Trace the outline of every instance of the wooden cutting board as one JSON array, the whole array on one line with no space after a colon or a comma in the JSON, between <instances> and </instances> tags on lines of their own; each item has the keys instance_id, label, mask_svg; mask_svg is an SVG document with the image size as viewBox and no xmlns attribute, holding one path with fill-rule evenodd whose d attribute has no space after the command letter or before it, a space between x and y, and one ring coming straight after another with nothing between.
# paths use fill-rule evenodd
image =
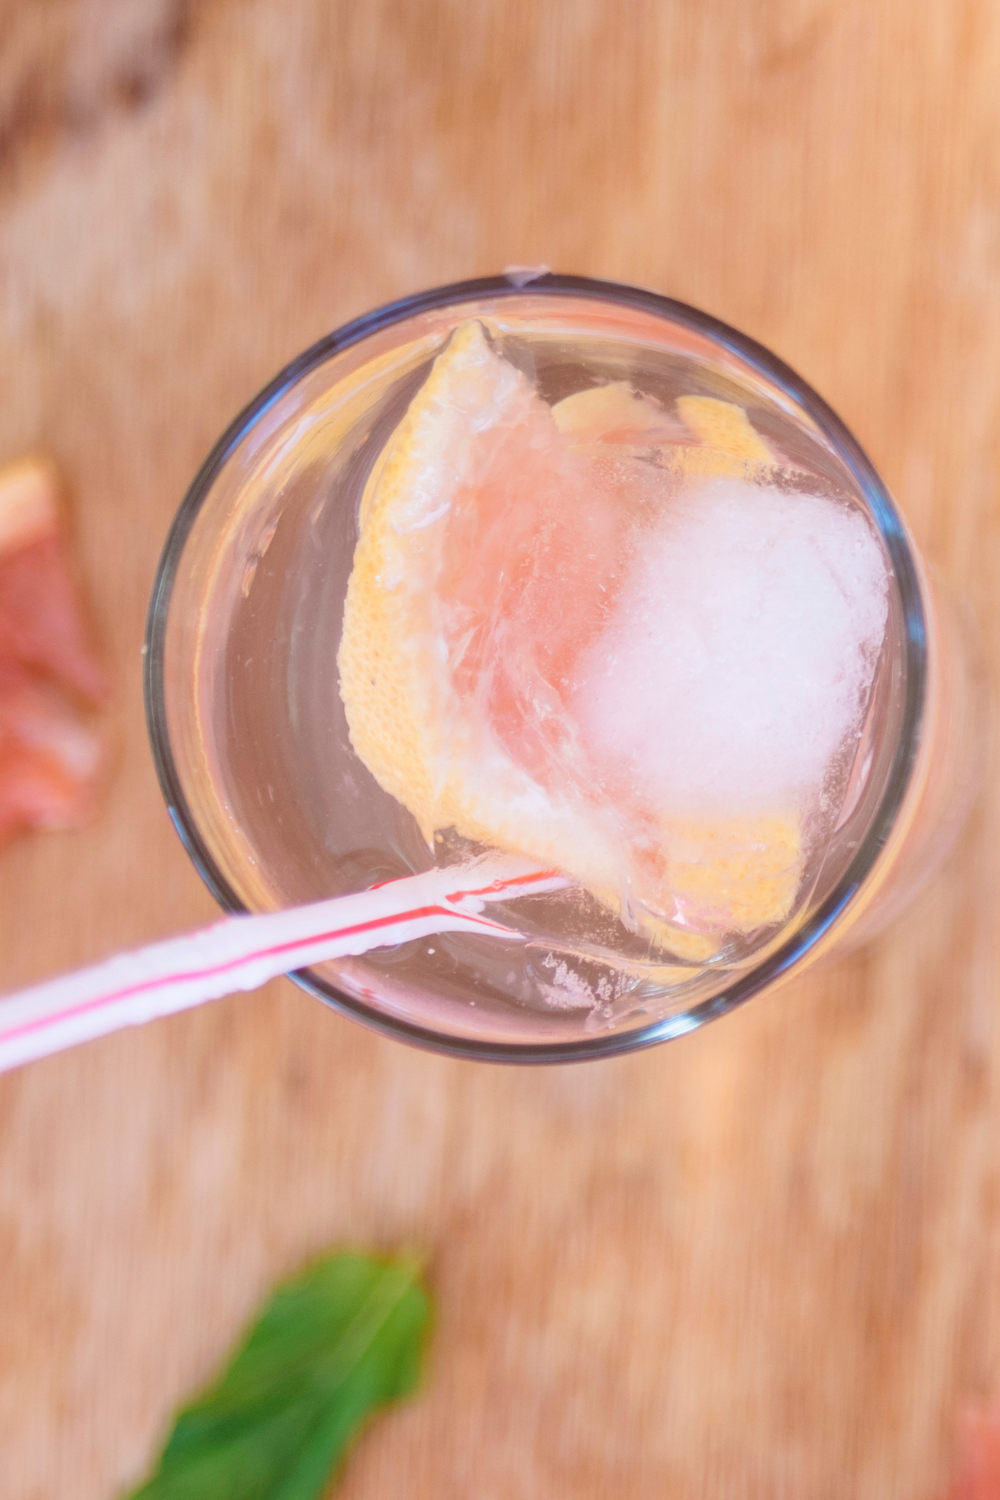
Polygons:
<instances>
[{"instance_id":1,"label":"wooden cutting board","mask_svg":"<svg viewBox=\"0 0 1000 1500\"><path fill-rule=\"evenodd\" d=\"M93 1044L0 1079L0 1496L7 1500L108 1500L143 1471L178 1399L208 1376L271 1282L326 1246L425 1247L439 1311L426 1393L370 1430L349 1462L341 1496L662 1497L931 1500L948 1473L957 1404L1000 1389L1000 800L991 784L960 850L921 902L875 947L685 1040L626 1061L562 1070L503 1070L421 1055L339 1019L287 984ZM1000 655L1000 10L988 0L619 0L422 0L200 0L52 0L44 8L4 0L0 24L0 460L37 445L56 456L72 483L78 551L115 679L116 774L102 819L81 834L31 838L0 856L1 988L206 920L214 910L164 814L145 741L139 655L147 595L167 526L195 467L227 420L285 360L333 326L400 293L525 262L640 283L705 307L776 349L824 393L868 447L941 575L978 610L992 672Z\"/></svg>"}]
</instances>

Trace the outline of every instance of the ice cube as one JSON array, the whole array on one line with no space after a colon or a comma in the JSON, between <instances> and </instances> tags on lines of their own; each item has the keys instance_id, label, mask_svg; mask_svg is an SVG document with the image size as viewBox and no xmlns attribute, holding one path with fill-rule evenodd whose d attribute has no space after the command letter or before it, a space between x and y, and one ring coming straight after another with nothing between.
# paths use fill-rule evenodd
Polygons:
<instances>
[{"instance_id":1,"label":"ice cube","mask_svg":"<svg viewBox=\"0 0 1000 1500\"><path fill-rule=\"evenodd\" d=\"M664 816L747 815L803 804L818 795L838 751L857 734L887 619L887 566L878 541L865 516L844 501L730 479L688 481L652 529L637 533L628 574L607 626L579 662L572 707L595 765L610 787L622 786Z\"/></svg>"}]
</instances>

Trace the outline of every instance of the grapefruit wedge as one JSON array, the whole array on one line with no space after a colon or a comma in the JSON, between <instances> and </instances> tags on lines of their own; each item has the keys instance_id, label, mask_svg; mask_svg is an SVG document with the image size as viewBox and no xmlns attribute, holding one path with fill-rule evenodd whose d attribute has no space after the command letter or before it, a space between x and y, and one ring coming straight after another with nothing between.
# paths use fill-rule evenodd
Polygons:
<instances>
[{"instance_id":1,"label":"grapefruit wedge","mask_svg":"<svg viewBox=\"0 0 1000 1500\"><path fill-rule=\"evenodd\" d=\"M429 842L440 828L559 866L591 889L612 893L623 875L620 837L610 810L586 795L591 773L560 695L577 653L601 626L599 598L613 595L621 527L611 494L561 442L550 408L538 397L526 376L492 350L481 323L471 321L456 330L370 476L359 514L360 533L347 593L338 667L352 745L378 783L413 813Z\"/></svg>"},{"instance_id":2,"label":"grapefruit wedge","mask_svg":"<svg viewBox=\"0 0 1000 1500\"><path fill-rule=\"evenodd\" d=\"M784 918L793 902L800 869L801 841L796 813L780 809L762 819L673 823L629 786L597 768L572 708L578 665L605 628L622 594L644 515L653 516L673 475L745 474L775 461L739 409L714 400L671 415L621 382L581 392L549 408L526 375L497 353L483 324L471 320L455 330L369 476L359 513L359 535L346 600L337 668L353 748L381 786L412 813L429 843L441 829L558 867L631 921L637 909L671 928L657 938L683 958L702 960L717 950L719 931L747 931Z\"/></svg>"}]
</instances>

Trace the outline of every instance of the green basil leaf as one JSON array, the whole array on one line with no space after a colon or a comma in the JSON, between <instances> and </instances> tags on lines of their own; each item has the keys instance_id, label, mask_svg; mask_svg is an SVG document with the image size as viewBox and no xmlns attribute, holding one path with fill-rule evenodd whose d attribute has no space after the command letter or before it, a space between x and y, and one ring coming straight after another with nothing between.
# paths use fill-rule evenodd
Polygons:
<instances>
[{"instance_id":1,"label":"green basil leaf","mask_svg":"<svg viewBox=\"0 0 1000 1500\"><path fill-rule=\"evenodd\" d=\"M278 1288L219 1379L179 1415L153 1475L129 1500L317 1500L352 1437L374 1409L412 1392L418 1383L429 1318L429 1303L413 1262L343 1254L321 1260L296 1279Z\"/></svg>"}]
</instances>

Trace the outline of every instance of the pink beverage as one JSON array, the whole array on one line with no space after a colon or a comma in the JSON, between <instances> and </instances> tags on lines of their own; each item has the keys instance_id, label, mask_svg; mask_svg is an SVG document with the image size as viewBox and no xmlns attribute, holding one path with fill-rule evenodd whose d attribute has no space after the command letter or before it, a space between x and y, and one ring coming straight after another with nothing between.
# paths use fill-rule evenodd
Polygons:
<instances>
[{"instance_id":1,"label":"pink beverage","mask_svg":"<svg viewBox=\"0 0 1000 1500\"><path fill-rule=\"evenodd\" d=\"M886 490L849 434L808 387L761 348L699 314L645 292L548 276L522 289L502 280L433 292L360 321L306 354L238 420L197 478L169 541L151 615L148 695L154 747L175 820L210 885L229 908L259 910L312 901L495 848L563 871L567 886L492 909L525 939L511 944L454 932L326 965L304 977L309 987L372 1024L465 1054L531 1060L604 1054L678 1035L801 967L938 856L962 815L973 731L960 664Z\"/></svg>"}]
</instances>

